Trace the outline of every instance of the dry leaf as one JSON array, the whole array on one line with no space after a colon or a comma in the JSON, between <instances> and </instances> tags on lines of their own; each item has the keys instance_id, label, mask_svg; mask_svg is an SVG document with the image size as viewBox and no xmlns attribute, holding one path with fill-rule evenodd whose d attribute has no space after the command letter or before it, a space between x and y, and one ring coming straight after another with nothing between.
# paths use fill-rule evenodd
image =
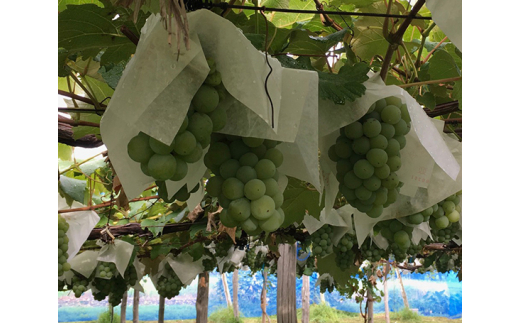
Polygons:
<instances>
[{"instance_id":1,"label":"dry leaf","mask_svg":"<svg viewBox=\"0 0 520 323\"><path fill-rule=\"evenodd\" d=\"M191 210L187 216L187 218L192 222L193 222L199 218L200 214L204 212L204 211L200 205L199 203L192 211Z\"/></svg>"},{"instance_id":2,"label":"dry leaf","mask_svg":"<svg viewBox=\"0 0 520 323\"><path fill-rule=\"evenodd\" d=\"M130 210L129 201L125 193L123 188L121 187L119 195L116 200L116 205L120 208L126 210Z\"/></svg>"}]
</instances>

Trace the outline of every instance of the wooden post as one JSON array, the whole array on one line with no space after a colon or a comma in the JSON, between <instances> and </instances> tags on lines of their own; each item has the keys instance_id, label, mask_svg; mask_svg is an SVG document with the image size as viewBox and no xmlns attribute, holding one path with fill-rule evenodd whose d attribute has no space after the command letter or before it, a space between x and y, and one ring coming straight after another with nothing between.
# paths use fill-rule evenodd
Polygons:
<instances>
[{"instance_id":1,"label":"wooden post","mask_svg":"<svg viewBox=\"0 0 520 323\"><path fill-rule=\"evenodd\" d=\"M297 323L296 308L296 244L279 244L279 250L280 256L277 265L277 323Z\"/></svg>"},{"instance_id":2,"label":"wooden post","mask_svg":"<svg viewBox=\"0 0 520 323\"><path fill-rule=\"evenodd\" d=\"M233 309L234 317L238 319L239 315L238 293L239 285L239 278L238 269L235 269L233 273L233 282L232 280L233 287Z\"/></svg>"},{"instance_id":3,"label":"wooden post","mask_svg":"<svg viewBox=\"0 0 520 323\"><path fill-rule=\"evenodd\" d=\"M407 298L406 292L404 286L400 273L399 269L396 267L395 269L400 283L402 294L404 305L407 308L409 308L409 304Z\"/></svg>"},{"instance_id":4,"label":"wooden post","mask_svg":"<svg viewBox=\"0 0 520 323\"><path fill-rule=\"evenodd\" d=\"M371 288L368 288L367 293L367 323L372 323L374 322L373 317L373 305L374 301Z\"/></svg>"},{"instance_id":5,"label":"wooden post","mask_svg":"<svg viewBox=\"0 0 520 323\"><path fill-rule=\"evenodd\" d=\"M384 297L385 315L385 319L386 323L390 323L390 316L389 303L388 290L387 281L388 275L390 271L390 264L387 262L385 266L384 275Z\"/></svg>"},{"instance_id":6,"label":"wooden post","mask_svg":"<svg viewBox=\"0 0 520 323\"><path fill-rule=\"evenodd\" d=\"M121 303L120 312L120 322L122 323L126 323L126 315L127 303L128 291L124 293L123 296Z\"/></svg>"},{"instance_id":7,"label":"wooden post","mask_svg":"<svg viewBox=\"0 0 520 323\"><path fill-rule=\"evenodd\" d=\"M165 298L164 296L160 296L159 301L159 308L158 319L157 323L164 323L164 318L165 302Z\"/></svg>"},{"instance_id":8,"label":"wooden post","mask_svg":"<svg viewBox=\"0 0 520 323\"><path fill-rule=\"evenodd\" d=\"M232 304L229 290L226 277L225 274L221 274L221 277L224 289L227 305L228 307L232 307Z\"/></svg>"},{"instance_id":9,"label":"wooden post","mask_svg":"<svg viewBox=\"0 0 520 323\"><path fill-rule=\"evenodd\" d=\"M133 318L132 322L135 323L139 323L139 291L134 289L133 304Z\"/></svg>"},{"instance_id":10,"label":"wooden post","mask_svg":"<svg viewBox=\"0 0 520 323\"><path fill-rule=\"evenodd\" d=\"M309 323L310 300L310 277L306 275L302 275L302 289L301 293L302 297L302 323Z\"/></svg>"},{"instance_id":11,"label":"wooden post","mask_svg":"<svg viewBox=\"0 0 520 323\"><path fill-rule=\"evenodd\" d=\"M199 275L196 305L196 323L207 323L208 319L208 313L209 291L209 272L205 272L200 274Z\"/></svg>"},{"instance_id":12,"label":"wooden post","mask_svg":"<svg viewBox=\"0 0 520 323\"><path fill-rule=\"evenodd\" d=\"M266 319L269 323L271 323L270 319L266 312L267 302L266 296L267 286L268 269L264 267L263 272L263 282L261 295L261 299L262 319L262 323L266 323Z\"/></svg>"}]
</instances>

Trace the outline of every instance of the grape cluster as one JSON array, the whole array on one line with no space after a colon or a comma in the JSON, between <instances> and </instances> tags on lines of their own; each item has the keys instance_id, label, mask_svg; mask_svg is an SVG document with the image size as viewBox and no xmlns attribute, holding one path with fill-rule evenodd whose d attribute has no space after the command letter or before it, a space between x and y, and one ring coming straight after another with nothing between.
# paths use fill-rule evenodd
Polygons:
<instances>
[{"instance_id":1,"label":"grape cluster","mask_svg":"<svg viewBox=\"0 0 520 323\"><path fill-rule=\"evenodd\" d=\"M184 286L181 281L177 275L168 263L165 263L164 269L162 274L157 281L157 285L156 287L159 295L164 297L170 299L178 295L180 291Z\"/></svg>"},{"instance_id":2,"label":"grape cluster","mask_svg":"<svg viewBox=\"0 0 520 323\"><path fill-rule=\"evenodd\" d=\"M382 213L384 208L395 202L398 196L401 183L396 173L401 166L400 150L404 148L406 144L405 135L410 131L411 123L406 104L401 103L400 99L396 97L389 97L375 102L361 119L342 128L336 143L329 148L328 153L329 158L336 163L337 177L340 184L339 189L349 204L372 218L378 218Z\"/></svg>"},{"instance_id":3,"label":"grape cluster","mask_svg":"<svg viewBox=\"0 0 520 323\"><path fill-rule=\"evenodd\" d=\"M124 293L128 288L126 280L122 276L118 274L115 264L110 262L99 262L95 270L95 275L92 281L93 293L94 300L100 301L104 300L107 296L109 297L108 301L111 305L116 306L120 304Z\"/></svg>"},{"instance_id":4,"label":"grape cluster","mask_svg":"<svg viewBox=\"0 0 520 323\"><path fill-rule=\"evenodd\" d=\"M296 271L297 277L300 277L304 275L309 276L311 276L317 269L315 265L315 260L317 259L309 254L303 265L298 263L297 264Z\"/></svg>"},{"instance_id":5,"label":"grape cluster","mask_svg":"<svg viewBox=\"0 0 520 323\"><path fill-rule=\"evenodd\" d=\"M364 242L359 250L361 254L362 259L367 260L371 262L376 262L382 259L387 258L388 254L389 253L385 250L380 248L374 243L368 239L364 241Z\"/></svg>"},{"instance_id":6,"label":"grape cluster","mask_svg":"<svg viewBox=\"0 0 520 323\"><path fill-rule=\"evenodd\" d=\"M433 226L432 225L431 229L432 236L436 242L447 244L448 243L452 240L457 238L461 238L461 227L459 222L454 222L456 223L450 223L449 226L443 229L438 229Z\"/></svg>"},{"instance_id":7,"label":"grape cluster","mask_svg":"<svg viewBox=\"0 0 520 323\"><path fill-rule=\"evenodd\" d=\"M233 241L230 239L224 239L226 240L215 241L215 256L218 258L222 258L227 256L230 248L233 246Z\"/></svg>"},{"instance_id":8,"label":"grape cluster","mask_svg":"<svg viewBox=\"0 0 520 323\"><path fill-rule=\"evenodd\" d=\"M427 240L420 240L418 244L414 244L413 241L408 249L408 254L413 257L416 257L417 255L421 255L423 254L423 250L427 243Z\"/></svg>"},{"instance_id":9,"label":"grape cluster","mask_svg":"<svg viewBox=\"0 0 520 323\"><path fill-rule=\"evenodd\" d=\"M408 250L411 245L412 232L414 228L412 226L408 226L396 219L392 219L383 221L377 223L374 229L375 231L379 231L384 238L389 242L389 247L388 252L394 255L397 261L402 261L407 258Z\"/></svg>"},{"instance_id":10,"label":"grape cluster","mask_svg":"<svg viewBox=\"0 0 520 323\"><path fill-rule=\"evenodd\" d=\"M333 252L333 246L331 238L332 236L332 227L327 224L325 224L310 235L312 242L312 255L318 257L322 257L329 254Z\"/></svg>"},{"instance_id":11,"label":"grape cluster","mask_svg":"<svg viewBox=\"0 0 520 323\"><path fill-rule=\"evenodd\" d=\"M211 272L217 267L218 261L217 263L217 258L212 254L208 256L210 257L208 258L204 258L202 262L202 264L204 268L204 272Z\"/></svg>"},{"instance_id":12,"label":"grape cluster","mask_svg":"<svg viewBox=\"0 0 520 323\"><path fill-rule=\"evenodd\" d=\"M169 196L167 189L165 181L156 181L156 182L158 189L158 196L164 201L168 203L171 203L175 201L175 200L183 202L187 201L190 197L192 193L196 192L199 188L199 184L198 184L190 191L189 192L187 188L187 184L186 184L179 189L171 198L167 197Z\"/></svg>"},{"instance_id":13,"label":"grape cluster","mask_svg":"<svg viewBox=\"0 0 520 323\"><path fill-rule=\"evenodd\" d=\"M72 285L72 290L76 298L77 298L81 297L82 293L85 292L88 288L89 283L89 279L78 273L75 273L72 277L71 281Z\"/></svg>"},{"instance_id":14,"label":"grape cluster","mask_svg":"<svg viewBox=\"0 0 520 323\"><path fill-rule=\"evenodd\" d=\"M325 279L324 279L320 281L320 293L322 293L322 294L326 292L332 293L334 290L334 285L331 284L329 280Z\"/></svg>"},{"instance_id":15,"label":"grape cluster","mask_svg":"<svg viewBox=\"0 0 520 323\"><path fill-rule=\"evenodd\" d=\"M220 214L220 222L227 227L241 226L248 235L259 235L262 231L271 232L277 229L283 224L285 216L281 206L283 202L283 193L277 184L278 174L277 168L283 163L283 154L276 147L280 142L258 138L225 135L215 136L204 159L205 165L216 175L209 178L206 184L206 190L209 195L217 198L223 209Z\"/></svg>"},{"instance_id":16,"label":"grape cluster","mask_svg":"<svg viewBox=\"0 0 520 323\"><path fill-rule=\"evenodd\" d=\"M351 234L347 233L342 237L337 246L334 246L333 249L336 258L335 258L337 266L342 270L346 270L354 264L356 255L354 248L353 250L354 245L357 245L356 238L355 234Z\"/></svg>"},{"instance_id":17,"label":"grape cluster","mask_svg":"<svg viewBox=\"0 0 520 323\"><path fill-rule=\"evenodd\" d=\"M69 228L69 225L63 217L58 213L58 277L63 276L64 272L70 270L70 264L67 262L68 258L68 245L69 239L66 234Z\"/></svg>"},{"instance_id":18,"label":"grape cluster","mask_svg":"<svg viewBox=\"0 0 520 323\"><path fill-rule=\"evenodd\" d=\"M203 158L203 149L210 144L212 132L221 130L227 122L226 110L218 103L223 100L226 94L222 84L220 74L215 68L215 62L211 59L207 59L211 70L204 83L198 90L194 96L187 114L172 143L168 145L142 132L131 139L127 146L128 155L134 161L140 163L142 172L158 181L170 180L175 181L181 181L187 174L188 168L187 164L196 162Z\"/></svg>"}]
</instances>

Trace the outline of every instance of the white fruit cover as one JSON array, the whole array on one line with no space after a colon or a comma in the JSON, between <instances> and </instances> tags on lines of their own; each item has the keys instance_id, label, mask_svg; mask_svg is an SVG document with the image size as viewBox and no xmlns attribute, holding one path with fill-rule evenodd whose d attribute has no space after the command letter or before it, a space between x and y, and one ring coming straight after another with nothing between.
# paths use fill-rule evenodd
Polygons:
<instances>
[{"instance_id":1,"label":"white fruit cover","mask_svg":"<svg viewBox=\"0 0 520 323\"><path fill-rule=\"evenodd\" d=\"M129 198L137 197L154 179L141 173L139 164L131 160L127 153L127 142L141 131L164 143L171 143L179 129L193 97L210 71L205 59L211 57L215 62L225 87L230 94L221 104L227 111L229 118L226 127L220 133L271 139L284 142L278 146L284 155L284 162L278 171L308 181L321 191L318 167L318 111L317 107L318 93L318 77L316 72L283 68L276 59L268 58L272 72L266 62L265 54L257 50L243 34L229 21L207 10L198 10L187 14L190 27L190 50L180 47L180 56L176 45L167 43L168 35L163 26L159 15L151 15L144 26L136 52L127 65L101 121L100 131L114 167ZM186 183L190 191L199 181L206 170L202 160L188 166L188 176L179 182L166 181L168 192L172 195ZM264 88L267 75L271 72L267 84L275 115L271 113L271 104ZM274 129L270 121L274 116Z\"/></svg>"}]
</instances>

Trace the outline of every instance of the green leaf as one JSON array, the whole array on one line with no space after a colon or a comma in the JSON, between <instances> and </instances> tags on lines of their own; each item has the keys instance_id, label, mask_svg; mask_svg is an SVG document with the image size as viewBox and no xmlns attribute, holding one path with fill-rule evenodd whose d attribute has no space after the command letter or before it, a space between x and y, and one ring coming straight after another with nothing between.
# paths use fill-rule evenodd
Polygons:
<instances>
[{"instance_id":1,"label":"green leaf","mask_svg":"<svg viewBox=\"0 0 520 323\"><path fill-rule=\"evenodd\" d=\"M64 193L80 203L84 203L84 198L87 184L85 180L81 180L61 175L59 180L59 184L61 189Z\"/></svg>"},{"instance_id":2,"label":"green leaf","mask_svg":"<svg viewBox=\"0 0 520 323\"><path fill-rule=\"evenodd\" d=\"M296 55L323 55L333 46L343 41L346 34L350 32L349 28L342 30L324 37L317 37L310 34L309 32L301 30L293 30L290 37L288 47L283 51Z\"/></svg>"},{"instance_id":3,"label":"green leaf","mask_svg":"<svg viewBox=\"0 0 520 323\"><path fill-rule=\"evenodd\" d=\"M100 1L94 0L58 0L58 12L61 12L65 10L69 4L75 5L88 4L95 4L101 7L103 7L102 3Z\"/></svg>"},{"instance_id":4,"label":"green leaf","mask_svg":"<svg viewBox=\"0 0 520 323\"><path fill-rule=\"evenodd\" d=\"M452 56L446 51L441 49L437 49L433 54L429 61L430 63L429 73L432 80L438 80L452 77L456 77L461 75L460 71Z\"/></svg>"},{"instance_id":5,"label":"green leaf","mask_svg":"<svg viewBox=\"0 0 520 323\"><path fill-rule=\"evenodd\" d=\"M315 70L312 65L310 59L310 57L306 56L301 56L295 59L289 56L283 55L279 55L275 57L280 61L280 62L283 67L290 68L306 70L310 70L314 71Z\"/></svg>"},{"instance_id":6,"label":"green leaf","mask_svg":"<svg viewBox=\"0 0 520 323\"><path fill-rule=\"evenodd\" d=\"M204 254L205 249L203 244L200 242L194 244L185 250L184 252L187 252L193 259L193 261L196 261L200 259Z\"/></svg>"},{"instance_id":7,"label":"green leaf","mask_svg":"<svg viewBox=\"0 0 520 323\"><path fill-rule=\"evenodd\" d=\"M150 253L150 258L153 259L154 259L161 255L168 255L173 247L170 245L165 244L161 244L159 245L153 245L151 250Z\"/></svg>"},{"instance_id":8,"label":"green leaf","mask_svg":"<svg viewBox=\"0 0 520 323\"><path fill-rule=\"evenodd\" d=\"M106 83L109 87L115 90L116 87L121 77L123 72L126 65L126 62L123 61L119 63L114 65L115 64L108 64L104 66L101 67L98 72L102 77Z\"/></svg>"},{"instance_id":9,"label":"green leaf","mask_svg":"<svg viewBox=\"0 0 520 323\"><path fill-rule=\"evenodd\" d=\"M190 233L190 239L194 239L197 234L201 231L203 231L204 232L206 228L206 224L202 223L198 223L191 226L189 231Z\"/></svg>"},{"instance_id":10,"label":"green leaf","mask_svg":"<svg viewBox=\"0 0 520 323\"><path fill-rule=\"evenodd\" d=\"M424 268L427 268L431 266L434 262L437 257L437 255L438 254L434 253L429 256L425 258L423 265Z\"/></svg>"},{"instance_id":11,"label":"green leaf","mask_svg":"<svg viewBox=\"0 0 520 323\"><path fill-rule=\"evenodd\" d=\"M452 97L453 99L458 101L459 103L459 110L462 110L462 81L456 81L453 86Z\"/></svg>"},{"instance_id":12,"label":"green leaf","mask_svg":"<svg viewBox=\"0 0 520 323\"><path fill-rule=\"evenodd\" d=\"M310 20L314 17L314 14L292 13L287 13L277 12L271 15L271 21L276 27L281 28L291 28L295 23L299 23ZM316 6L314 1L310 0L290 0L289 5L291 9L306 10L315 10Z\"/></svg>"},{"instance_id":13,"label":"green leaf","mask_svg":"<svg viewBox=\"0 0 520 323\"><path fill-rule=\"evenodd\" d=\"M264 0L263 2L262 0L260 6L264 6L268 8L277 8L288 9L289 7L289 0Z\"/></svg>"},{"instance_id":14,"label":"green leaf","mask_svg":"<svg viewBox=\"0 0 520 323\"><path fill-rule=\"evenodd\" d=\"M107 166L107 165L104 159L93 159L88 162L80 165L79 167L83 173L84 173L88 176L89 176L93 173L99 168Z\"/></svg>"},{"instance_id":15,"label":"green leaf","mask_svg":"<svg viewBox=\"0 0 520 323\"><path fill-rule=\"evenodd\" d=\"M334 279L335 283L344 286L349 282L349 278L357 274L358 272L358 267L353 265L345 271L343 271L337 266L336 261L336 255L333 253L323 257L317 257L317 266L319 274L322 275L327 273L331 275Z\"/></svg>"},{"instance_id":16,"label":"green leaf","mask_svg":"<svg viewBox=\"0 0 520 323\"><path fill-rule=\"evenodd\" d=\"M320 198L320 193L300 180L289 176L289 181L284 193L284 201L282 206L285 216L285 220L281 227L286 227L294 223L301 223L307 211L310 215L318 216L323 207L320 203L319 196Z\"/></svg>"},{"instance_id":17,"label":"green leaf","mask_svg":"<svg viewBox=\"0 0 520 323\"><path fill-rule=\"evenodd\" d=\"M322 72L318 71L319 79L319 95L321 99L327 99L332 101L337 104L344 104L348 101L352 102L357 98L361 97L365 92L366 88L362 83L368 79L367 73L370 68L364 63L358 63L352 66L343 65L337 74Z\"/></svg>"},{"instance_id":18,"label":"green leaf","mask_svg":"<svg viewBox=\"0 0 520 323\"><path fill-rule=\"evenodd\" d=\"M352 50L363 60L369 61L376 55L382 55L382 53L385 53L388 47L388 43L383 35L382 28L372 27L368 27L370 28L355 29L354 36L351 42Z\"/></svg>"},{"instance_id":19,"label":"green leaf","mask_svg":"<svg viewBox=\"0 0 520 323\"><path fill-rule=\"evenodd\" d=\"M155 237L162 233L162 231L164 227L164 223L162 222L156 221L152 219L144 219L141 223L141 227L144 229L148 229L153 235Z\"/></svg>"},{"instance_id":20,"label":"green leaf","mask_svg":"<svg viewBox=\"0 0 520 323\"><path fill-rule=\"evenodd\" d=\"M129 25L134 33L139 34L140 29L127 22L122 17L114 20L116 13L114 8L102 8L93 4L85 4L81 5L70 5L62 12L58 16L58 46L66 49L71 53L80 53L84 59L91 57L96 57L100 52L104 50L101 60L101 66L111 62L116 64L124 60L128 60L131 54L135 53L136 46L120 31L121 26L125 25ZM139 24L144 24L144 15L141 11L140 15Z\"/></svg>"},{"instance_id":21,"label":"green leaf","mask_svg":"<svg viewBox=\"0 0 520 323\"><path fill-rule=\"evenodd\" d=\"M420 95L416 97L417 102L429 109L433 111L435 109L436 103L435 96L430 92L426 92L422 95Z\"/></svg>"},{"instance_id":22,"label":"green leaf","mask_svg":"<svg viewBox=\"0 0 520 323\"><path fill-rule=\"evenodd\" d=\"M244 33L244 35L251 43L256 49L261 50L265 50L265 35L261 34L258 34Z\"/></svg>"},{"instance_id":23,"label":"green leaf","mask_svg":"<svg viewBox=\"0 0 520 323\"><path fill-rule=\"evenodd\" d=\"M66 66L67 66L67 59L69 56L69 51L63 48L58 48L58 76L60 77L64 77L68 75L69 75L69 73Z\"/></svg>"},{"instance_id":24,"label":"green leaf","mask_svg":"<svg viewBox=\"0 0 520 323\"><path fill-rule=\"evenodd\" d=\"M67 144L58 143L58 158L63 161L72 161L72 159L73 147L66 145Z\"/></svg>"}]
</instances>

